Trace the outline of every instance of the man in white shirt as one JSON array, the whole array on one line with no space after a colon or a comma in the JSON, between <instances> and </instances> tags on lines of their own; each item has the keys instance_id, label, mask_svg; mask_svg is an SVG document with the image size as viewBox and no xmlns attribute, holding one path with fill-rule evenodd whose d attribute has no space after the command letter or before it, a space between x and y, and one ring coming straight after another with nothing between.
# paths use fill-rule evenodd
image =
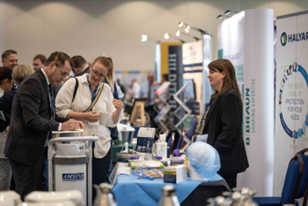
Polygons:
<instances>
[{"instance_id":1,"label":"man in white shirt","mask_svg":"<svg viewBox=\"0 0 308 206\"><path fill-rule=\"evenodd\" d=\"M140 86L137 82L136 79L132 79L131 83L130 88L128 88L126 92L131 95L132 98L139 98L140 96Z\"/></svg>"}]
</instances>

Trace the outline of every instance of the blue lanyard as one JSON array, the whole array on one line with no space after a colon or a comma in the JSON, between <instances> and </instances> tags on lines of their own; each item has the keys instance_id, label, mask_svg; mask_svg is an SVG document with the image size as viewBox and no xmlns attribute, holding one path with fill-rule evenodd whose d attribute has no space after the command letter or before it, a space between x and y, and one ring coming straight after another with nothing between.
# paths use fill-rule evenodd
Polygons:
<instances>
[{"instance_id":1,"label":"blue lanyard","mask_svg":"<svg viewBox=\"0 0 308 206\"><path fill-rule=\"evenodd\" d=\"M91 104L93 102L95 98L96 98L98 85L96 87L93 93L92 90L91 86L89 82L89 77L87 74L87 80L89 85L89 89L91 93ZM92 111L92 110L93 109L89 110Z\"/></svg>"}]
</instances>

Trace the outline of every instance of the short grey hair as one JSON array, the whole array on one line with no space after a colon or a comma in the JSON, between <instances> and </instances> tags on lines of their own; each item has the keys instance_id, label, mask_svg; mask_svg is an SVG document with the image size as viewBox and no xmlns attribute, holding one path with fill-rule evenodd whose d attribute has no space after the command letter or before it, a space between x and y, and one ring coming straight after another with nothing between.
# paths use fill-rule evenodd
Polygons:
<instances>
[{"instance_id":1,"label":"short grey hair","mask_svg":"<svg viewBox=\"0 0 308 206\"><path fill-rule=\"evenodd\" d=\"M17 84L19 85L25 78L33 73L34 73L34 69L30 66L28 65L22 64L20 65L15 68L14 69L12 73L12 77Z\"/></svg>"}]
</instances>

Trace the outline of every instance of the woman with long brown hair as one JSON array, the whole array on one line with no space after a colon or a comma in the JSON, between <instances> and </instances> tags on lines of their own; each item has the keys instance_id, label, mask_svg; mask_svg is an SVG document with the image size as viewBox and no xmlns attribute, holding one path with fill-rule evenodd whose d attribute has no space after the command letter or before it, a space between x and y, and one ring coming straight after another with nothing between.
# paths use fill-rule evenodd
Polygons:
<instances>
[{"instance_id":1,"label":"woman with long brown hair","mask_svg":"<svg viewBox=\"0 0 308 206\"><path fill-rule=\"evenodd\" d=\"M237 174L246 170L249 166L244 144L242 133L242 102L240 93L235 76L235 70L231 62L226 59L220 59L212 62L208 65L209 71L208 77L211 85L214 89L214 93L211 97L210 103L207 105L206 110L202 118L199 130L200 134L208 134L207 143L213 146L219 152L221 163L221 168L218 173L224 178L231 188L236 187Z\"/></svg>"}]
</instances>

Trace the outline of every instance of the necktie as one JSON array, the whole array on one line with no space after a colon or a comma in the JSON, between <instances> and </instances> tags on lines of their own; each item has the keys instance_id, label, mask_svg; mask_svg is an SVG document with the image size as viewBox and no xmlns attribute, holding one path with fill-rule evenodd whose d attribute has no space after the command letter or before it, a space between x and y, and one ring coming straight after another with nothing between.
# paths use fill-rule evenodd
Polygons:
<instances>
[{"instance_id":1,"label":"necktie","mask_svg":"<svg viewBox=\"0 0 308 206\"><path fill-rule=\"evenodd\" d=\"M149 86L147 98L148 103L152 102L151 101L151 84L149 84Z\"/></svg>"},{"instance_id":2,"label":"necktie","mask_svg":"<svg viewBox=\"0 0 308 206\"><path fill-rule=\"evenodd\" d=\"M53 96L53 94L52 85L50 84L48 85L49 89L49 94L51 102L51 107L53 118L54 121L55 119L55 100Z\"/></svg>"}]
</instances>

